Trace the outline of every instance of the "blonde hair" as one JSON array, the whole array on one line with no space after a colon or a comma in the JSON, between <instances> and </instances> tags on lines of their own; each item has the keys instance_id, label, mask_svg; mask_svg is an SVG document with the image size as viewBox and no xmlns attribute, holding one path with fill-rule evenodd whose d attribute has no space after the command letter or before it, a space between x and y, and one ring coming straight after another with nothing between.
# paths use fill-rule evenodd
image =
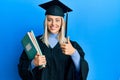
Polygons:
<instances>
[{"instance_id":1,"label":"blonde hair","mask_svg":"<svg viewBox=\"0 0 120 80\"><path fill-rule=\"evenodd\" d=\"M61 26L60 30L58 34L58 39L59 43L67 42L66 41L65 34L65 22L62 16L61 18ZM42 37L41 38L44 44L45 43L49 48L49 44L48 37L50 33L48 30L47 23L47 14L44 22L44 33Z\"/></svg>"}]
</instances>

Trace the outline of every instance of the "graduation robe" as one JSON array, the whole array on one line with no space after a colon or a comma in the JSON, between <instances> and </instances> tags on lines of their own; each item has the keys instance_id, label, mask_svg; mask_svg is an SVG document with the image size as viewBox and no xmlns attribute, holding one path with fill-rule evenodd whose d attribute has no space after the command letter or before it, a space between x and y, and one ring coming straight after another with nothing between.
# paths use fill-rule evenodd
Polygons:
<instances>
[{"instance_id":1,"label":"graduation robe","mask_svg":"<svg viewBox=\"0 0 120 80\"><path fill-rule=\"evenodd\" d=\"M46 67L41 69L38 68L40 67L35 67L32 71L30 68L31 64L31 60L29 60L24 50L23 51L20 57L19 63L18 66L18 70L19 74L22 79L23 80L76 80L76 72L78 77L79 75L80 80L86 80L87 78L88 73L89 69L87 61L84 59L84 55L85 55L82 49L78 44L77 42L71 41L71 43L75 49L79 52L80 56L80 71L76 71L75 66L72 60L71 56L70 56L63 54L59 43L56 44L55 47L51 48L52 47L48 47L41 41L40 37L41 36L37 37L37 40L43 54L44 55L45 55L47 62Z\"/></svg>"}]
</instances>

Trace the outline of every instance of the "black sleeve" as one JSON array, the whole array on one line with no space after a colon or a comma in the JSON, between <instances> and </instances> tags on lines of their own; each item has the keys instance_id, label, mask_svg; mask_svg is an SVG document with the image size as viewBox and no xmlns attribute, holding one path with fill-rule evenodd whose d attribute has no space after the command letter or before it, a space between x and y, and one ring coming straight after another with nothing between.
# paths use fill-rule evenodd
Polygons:
<instances>
[{"instance_id":1,"label":"black sleeve","mask_svg":"<svg viewBox=\"0 0 120 80\"><path fill-rule=\"evenodd\" d=\"M33 77L30 70L29 71L29 67L31 63L31 62L28 58L25 52L26 51L23 51L20 57L19 63L18 66L18 70L19 74L22 79L23 80L33 80Z\"/></svg>"},{"instance_id":2,"label":"black sleeve","mask_svg":"<svg viewBox=\"0 0 120 80\"><path fill-rule=\"evenodd\" d=\"M80 71L78 72L81 78L80 80L87 80L88 70L89 72L89 67L88 63L84 58L85 54L81 47L80 46L77 42L71 42L74 44L72 44L74 47L79 53L81 58L80 61Z\"/></svg>"},{"instance_id":3,"label":"black sleeve","mask_svg":"<svg viewBox=\"0 0 120 80\"><path fill-rule=\"evenodd\" d=\"M87 77L89 69L88 63L85 59L81 58L80 65L81 65L80 68L80 72L82 76L82 80L87 80Z\"/></svg>"}]
</instances>

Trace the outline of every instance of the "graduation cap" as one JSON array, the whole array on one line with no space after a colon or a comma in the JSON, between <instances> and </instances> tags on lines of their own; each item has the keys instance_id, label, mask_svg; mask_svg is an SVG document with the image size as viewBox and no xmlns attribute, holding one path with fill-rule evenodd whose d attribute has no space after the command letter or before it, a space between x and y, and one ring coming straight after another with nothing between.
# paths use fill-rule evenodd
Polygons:
<instances>
[{"instance_id":1,"label":"graduation cap","mask_svg":"<svg viewBox=\"0 0 120 80\"><path fill-rule=\"evenodd\" d=\"M71 12L73 10L71 9L58 0L53 0L39 5L41 7L46 10L45 15L51 15L64 17L64 13L66 13L66 30L65 28L66 32L65 30L65 36L67 36L67 26L68 16L68 12Z\"/></svg>"}]
</instances>

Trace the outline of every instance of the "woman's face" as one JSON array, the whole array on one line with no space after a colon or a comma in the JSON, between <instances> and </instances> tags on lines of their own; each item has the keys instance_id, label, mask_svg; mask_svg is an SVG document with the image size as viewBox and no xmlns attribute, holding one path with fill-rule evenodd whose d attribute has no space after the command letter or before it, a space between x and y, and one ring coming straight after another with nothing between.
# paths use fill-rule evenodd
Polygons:
<instances>
[{"instance_id":1,"label":"woman's face","mask_svg":"<svg viewBox=\"0 0 120 80\"><path fill-rule=\"evenodd\" d=\"M47 26L49 31L54 34L57 34L59 31L60 30L62 21L60 20L62 20L60 16L47 15Z\"/></svg>"}]
</instances>

